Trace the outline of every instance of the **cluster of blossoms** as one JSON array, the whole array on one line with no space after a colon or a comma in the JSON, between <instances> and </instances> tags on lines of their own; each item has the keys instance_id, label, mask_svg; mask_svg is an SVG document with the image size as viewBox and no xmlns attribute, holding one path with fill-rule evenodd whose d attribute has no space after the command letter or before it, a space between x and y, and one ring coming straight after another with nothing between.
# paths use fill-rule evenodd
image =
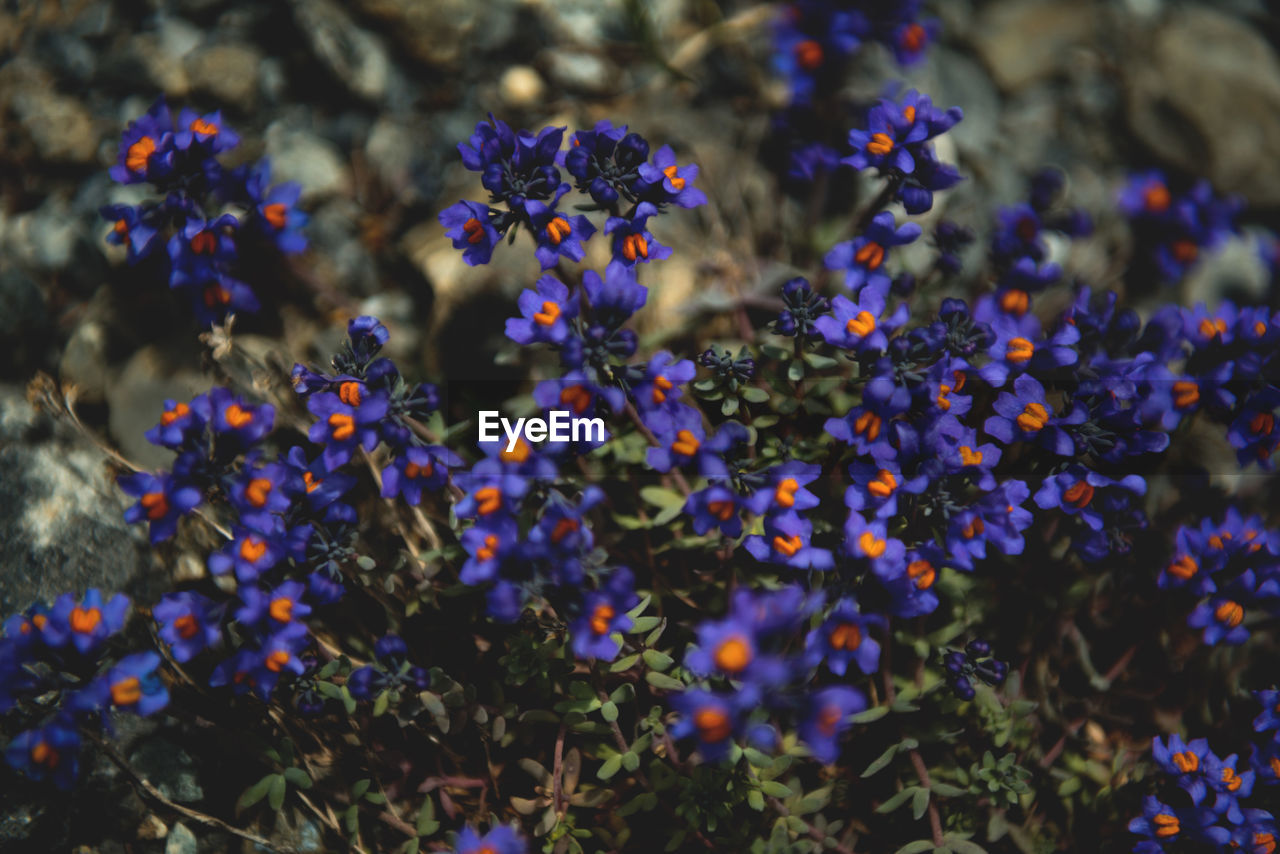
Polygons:
<instances>
[{"instance_id":1,"label":"cluster of blossoms","mask_svg":"<svg viewBox=\"0 0 1280 854\"><path fill-rule=\"evenodd\" d=\"M804 186L839 167L841 155L838 141L845 135L845 117L863 111L841 100L850 58L864 45L878 41L890 50L899 64L907 68L921 61L930 45L936 41L941 27L935 19L920 17L921 2L885 2L881 0L800 0L783 5L774 30L773 65L790 91L791 103L774 117L773 131L783 150L787 178Z\"/></svg>"},{"instance_id":2,"label":"cluster of blossoms","mask_svg":"<svg viewBox=\"0 0 1280 854\"><path fill-rule=\"evenodd\" d=\"M568 214L561 206L563 198L572 188L592 199L578 209L609 211L603 232L611 237L612 266L627 268L667 257L671 252L649 233L647 222L671 205L688 208L706 203L705 195L692 185L698 174L697 165L678 166L674 153L667 145L650 155L650 144L641 136L604 119L591 130L574 133L569 151L562 150L565 128L546 127L536 134L515 130L490 115L490 121L479 123L468 143L458 144L466 169L481 173L483 186L490 194L489 202L461 201L438 215L455 247L464 251L464 260L473 266L488 263L497 244L505 237L512 242L522 226L536 242L536 256L544 270L553 268L563 259L580 262L585 254L584 244L598 231L585 214ZM561 167L575 180L572 186L561 178Z\"/></svg>"},{"instance_id":3,"label":"cluster of blossoms","mask_svg":"<svg viewBox=\"0 0 1280 854\"><path fill-rule=\"evenodd\" d=\"M258 311L260 301L245 279L264 266L264 250L290 254L301 252L307 245L302 229L308 216L297 207L301 188L292 182L271 186L271 170L268 158L227 170L216 158L239 144L239 136L225 124L220 111L203 115L183 108L175 118L162 97L141 117L128 125L122 136L117 162L109 172L120 185L149 184L160 197L135 204L114 204L102 208L101 215L112 223L107 242L126 247L129 264L138 264L152 258L165 273L169 286L187 293L197 317L204 323L221 321L228 313Z\"/></svg>"},{"instance_id":4,"label":"cluster of blossoms","mask_svg":"<svg viewBox=\"0 0 1280 854\"><path fill-rule=\"evenodd\" d=\"M170 695L157 671L162 657L150 650L120 656L124 643L120 636L130 613L130 599L119 593L106 600L98 589L89 589L82 598L64 593L50 607L39 603L5 621L0 639L0 717L6 729L16 732L4 750L8 765L36 780L50 780L63 789L69 788L78 776L83 732L110 729L110 713L119 711L148 716L167 707Z\"/></svg>"},{"instance_id":5,"label":"cluster of blossoms","mask_svg":"<svg viewBox=\"0 0 1280 854\"><path fill-rule=\"evenodd\" d=\"M883 0L859 0L855 2L837 2L833 0L797 0L782 6L774 31L774 68L786 79L794 102L806 103L829 94L841 86L848 59L863 46L870 43L880 43L890 50L899 64L907 68L921 61L927 49L937 38L940 29L936 19L920 17L921 1L887 2Z\"/></svg>"},{"instance_id":6,"label":"cluster of blossoms","mask_svg":"<svg viewBox=\"0 0 1280 854\"><path fill-rule=\"evenodd\" d=\"M284 456L271 460L259 446L275 424L275 409L269 404L251 404L224 388L216 388L187 402L167 401L159 423L146 434L149 440L176 453L171 471L140 472L121 478L120 486L138 501L125 512L127 521L148 523L153 544L175 536L180 518L197 511L226 520L227 543L208 556L208 572L236 592L230 599L211 583L206 592L188 589L164 595L152 610L159 636L177 662L184 663L223 643L233 623L239 646L211 670L210 685L230 685L237 694L251 691L263 700L269 698L283 675L301 676L308 667L303 655L310 637L303 619L316 607L334 603L343 596L340 565L350 559L350 545L354 537L355 509L340 500L356 479L327 471L320 459L309 461L304 448L294 447Z\"/></svg>"},{"instance_id":7,"label":"cluster of blossoms","mask_svg":"<svg viewBox=\"0 0 1280 854\"><path fill-rule=\"evenodd\" d=\"M1248 761L1241 761L1236 753L1220 758L1203 737L1186 742L1177 735L1153 739L1152 755L1161 773L1161 794L1146 797L1142 815L1131 820L1128 830L1142 837L1132 850L1141 854L1150 854L1183 849L1188 842L1199 843L1205 850L1249 852L1253 854L1270 854L1277 846L1277 821L1270 811L1250 806L1247 799L1261 795L1261 789L1280 785L1280 691L1272 689L1253 692L1253 696L1262 709L1253 721L1254 741Z\"/></svg>"},{"instance_id":8,"label":"cluster of blossoms","mask_svg":"<svg viewBox=\"0 0 1280 854\"><path fill-rule=\"evenodd\" d=\"M685 667L707 684L684 691L672 700L681 717L671 734L676 738L693 737L702 755L711 761L730 757L735 762L735 737L742 737L758 749L773 750L779 742L779 733L769 721L773 714L795 722L796 731L814 756L826 765L838 758L840 737L852 726L851 716L868 708L864 692L841 683L808 690L820 663L825 660L831 673L842 677L851 663L864 673L874 673L879 666L879 646L868 629L883 626L884 618L860 615L856 600L847 596L834 603L819 626L805 634L802 645L794 643L809 618L823 609L823 595L807 593L798 585L788 585L777 591L760 593L741 590L734 594L727 618L703 623L697 627L697 642L685 652Z\"/></svg>"},{"instance_id":9,"label":"cluster of blossoms","mask_svg":"<svg viewBox=\"0 0 1280 854\"><path fill-rule=\"evenodd\" d=\"M1200 180L1184 191L1175 190L1166 176L1157 169L1134 175L1118 196L1120 209L1130 222L1138 258L1145 266L1139 268L1141 272L1152 271L1165 282L1179 282L1205 253L1220 246L1230 235L1239 231L1235 221L1242 205L1239 199L1216 196L1208 181Z\"/></svg>"},{"instance_id":10,"label":"cluster of blossoms","mask_svg":"<svg viewBox=\"0 0 1280 854\"><path fill-rule=\"evenodd\" d=\"M1202 629L1205 644L1242 644L1250 637L1250 631L1246 621L1256 614L1280 615L1280 533L1267 529L1259 516L1244 517L1236 507L1230 506L1221 520L1205 519L1195 526L1180 526L1174 538L1175 552L1156 582L1161 588L1186 592L1200 601L1187 619L1191 626Z\"/></svg>"}]
</instances>

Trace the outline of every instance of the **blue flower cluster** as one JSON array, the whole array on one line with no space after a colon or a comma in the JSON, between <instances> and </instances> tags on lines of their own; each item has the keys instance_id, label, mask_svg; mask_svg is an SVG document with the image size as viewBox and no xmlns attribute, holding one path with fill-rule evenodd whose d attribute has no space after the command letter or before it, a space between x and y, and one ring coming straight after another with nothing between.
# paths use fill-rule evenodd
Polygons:
<instances>
[{"instance_id":1,"label":"blue flower cluster","mask_svg":"<svg viewBox=\"0 0 1280 854\"><path fill-rule=\"evenodd\" d=\"M233 312L257 312L261 303L245 278L255 272L242 259L267 247L286 254L300 253L307 245L302 229L309 217L297 207L301 188L292 182L272 186L270 162L266 159L227 170L216 157L238 146L239 136L226 125L220 112L202 115L185 108L175 118L163 97L124 130L116 163L110 170L111 177L120 184L150 184L160 197L134 205L114 204L102 208L101 215L112 223L107 242L126 247L129 264L136 264L152 256L167 254L168 285L189 295L195 313L202 323L217 322Z\"/></svg>"},{"instance_id":2,"label":"blue flower cluster","mask_svg":"<svg viewBox=\"0 0 1280 854\"><path fill-rule=\"evenodd\" d=\"M838 599L820 625L797 643L803 626L824 607L823 593L808 593L795 584L770 592L736 591L727 618L697 626L697 642L685 651L684 665L705 683L675 696L671 702L682 716L670 733L675 738L693 737L702 755L709 760L735 758L735 738L740 736L759 749L773 750L781 739L769 718L776 715L794 721L798 734L815 757L825 765L837 761L840 737L852 727L852 715L867 709L867 698L859 689L839 684L811 688L819 664L825 660L831 673L843 676L852 662L865 674L877 671L880 647L869 629L885 627L883 617L861 615L854 597Z\"/></svg>"},{"instance_id":3,"label":"blue flower cluster","mask_svg":"<svg viewBox=\"0 0 1280 854\"><path fill-rule=\"evenodd\" d=\"M806 103L829 95L841 86L848 59L863 46L870 43L880 43L890 50L899 64L907 68L921 61L928 47L937 40L941 28L935 19L920 16L921 0L886 2L882 0L862 0L853 3L830 0L796 0L782 6L774 30L773 66L788 84L794 102Z\"/></svg>"},{"instance_id":4,"label":"blue flower cluster","mask_svg":"<svg viewBox=\"0 0 1280 854\"><path fill-rule=\"evenodd\" d=\"M1153 740L1152 755L1160 771L1166 794L1147 796L1142 815L1130 821L1129 831L1143 837L1132 849L1140 854L1154 854L1182 849L1189 842L1199 843L1205 850L1258 852L1268 854L1276 849L1276 818L1267 810L1249 806L1248 800L1258 786L1271 787L1280 783L1280 691L1273 689L1254 692L1254 698L1263 708L1253 721L1254 739L1251 757L1244 763L1235 753L1221 758L1210 747L1207 739L1201 738L1186 742L1177 734Z\"/></svg>"},{"instance_id":5,"label":"blue flower cluster","mask_svg":"<svg viewBox=\"0 0 1280 854\"><path fill-rule=\"evenodd\" d=\"M841 98L850 58L868 43L880 43L890 50L901 67L916 65L939 36L940 26L936 19L920 16L922 3L915 0L907 2L812 0L796 0L783 6L774 27L773 67L789 87L791 103L774 117L774 135L783 143L786 177L804 186L840 166L839 136L843 136L845 117L857 111Z\"/></svg>"},{"instance_id":6,"label":"blue flower cluster","mask_svg":"<svg viewBox=\"0 0 1280 854\"><path fill-rule=\"evenodd\" d=\"M270 404L251 404L224 388L216 388L187 402L167 401L159 423L146 434L151 441L176 453L171 471L140 472L120 478L120 487L138 500L125 514L130 522L148 522L153 544L174 537L182 516L198 511L210 518L220 514L228 542L208 556L209 573L235 587L232 598L211 585L207 595L192 588L164 595L152 610L159 636L177 662L186 663L207 650L221 645L232 624L239 643L211 672L208 683L268 699L285 673L301 676L307 668L304 652L311 639L303 619L316 607L336 602L343 594L341 565L352 560L355 509L339 499L356 483L354 478L327 470L320 459L309 460L304 448L294 447L283 457L270 460L259 446L274 426L275 412Z\"/></svg>"},{"instance_id":7,"label":"blue flower cluster","mask_svg":"<svg viewBox=\"0 0 1280 854\"><path fill-rule=\"evenodd\" d=\"M0 639L0 716L7 730L17 731L4 750L8 765L36 780L49 780L62 789L69 788L78 776L83 732L108 730L113 710L149 716L167 707L170 695L159 670L161 659L157 653L144 651L120 656L121 636L129 615L131 601L121 593L105 599L98 589L89 589L81 599L67 592L49 606L37 604L6 620Z\"/></svg>"},{"instance_id":8,"label":"blue flower cluster","mask_svg":"<svg viewBox=\"0 0 1280 854\"><path fill-rule=\"evenodd\" d=\"M1235 220L1242 206L1241 200L1217 196L1208 181L1201 180L1179 193L1161 171L1153 170L1133 175L1119 195L1119 207L1130 222L1134 233L1135 253L1166 282L1179 282L1205 253L1221 245L1231 234L1240 232Z\"/></svg>"},{"instance_id":9,"label":"blue flower cluster","mask_svg":"<svg viewBox=\"0 0 1280 854\"><path fill-rule=\"evenodd\" d=\"M1175 552L1156 582L1161 588L1186 592L1200 601L1187 619L1191 626L1202 629L1205 644L1242 644L1250 637L1250 631L1246 621L1256 614L1280 615L1280 532L1268 529L1259 516L1244 517L1235 506L1229 506L1221 520L1205 519L1195 526L1180 526L1174 538Z\"/></svg>"},{"instance_id":10,"label":"blue flower cluster","mask_svg":"<svg viewBox=\"0 0 1280 854\"><path fill-rule=\"evenodd\" d=\"M665 145L650 156L650 145L642 136L604 120L588 131L577 131L571 138L568 152L562 150L565 128L546 127L536 134L514 130L491 115L489 122L479 123L469 142L458 145L466 169L481 173L483 186L490 194L489 202L461 201L441 212L438 219L469 265L488 264L496 245L504 238L513 241L522 226L534 239L536 256L543 270L555 267L562 259L581 261L585 254L584 244L598 231L585 214L567 214L560 204L572 186L561 179L561 167L575 180L572 187L592 200L578 208L610 212L603 231L611 236L612 266L631 268L638 264L667 257L670 253L648 230L648 221L671 205L688 208L706 203L705 194L692 185L698 174L697 165L678 166L673 150Z\"/></svg>"}]
</instances>

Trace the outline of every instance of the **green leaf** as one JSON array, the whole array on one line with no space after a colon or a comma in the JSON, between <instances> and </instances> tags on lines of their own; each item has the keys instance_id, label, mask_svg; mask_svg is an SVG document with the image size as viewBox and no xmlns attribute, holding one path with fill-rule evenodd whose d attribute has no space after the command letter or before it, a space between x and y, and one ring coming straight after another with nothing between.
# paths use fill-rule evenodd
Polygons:
<instances>
[{"instance_id":1,"label":"green leaf","mask_svg":"<svg viewBox=\"0 0 1280 854\"><path fill-rule=\"evenodd\" d=\"M912 802L912 808L913 818L919 820L927 811L930 799L930 790L921 788L913 795Z\"/></svg>"},{"instance_id":2,"label":"green leaf","mask_svg":"<svg viewBox=\"0 0 1280 854\"><path fill-rule=\"evenodd\" d=\"M760 782L760 788L763 793L771 797L782 798L788 797L793 794L792 790L785 785L776 781L768 780Z\"/></svg>"},{"instance_id":3,"label":"green leaf","mask_svg":"<svg viewBox=\"0 0 1280 854\"><path fill-rule=\"evenodd\" d=\"M657 650L648 649L643 651L642 655L645 662L652 670L665 671L674 663L674 659L670 656Z\"/></svg>"},{"instance_id":4,"label":"green leaf","mask_svg":"<svg viewBox=\"0 0 1280 854\"><path fill-rule=\"evenodd\" d=\"M768 401L770 397L769 392L765 389L752 386L743 389L740 396L745 400L751 403L764 403Z\"/></svg>"},{"instance_id":5,"label":"green leaf","mask_svg":"<svg viewBox=\"0 0 1280 854\"><path fill-rule=\"evenodd\" d=\"M236 804L237 813L259 802L266 796L272 781L274 774L268 774L245 790L241 795Z\"/></svg>"},{"instance_id":6,"label":"green leaf","mask_svg":"<svg viewBox=\"0 0 1280 854\"><path fill-rule=\"evenodd\" d=\"M765 804L764 798L761 792L756 789L750 789L747 794L747 801L750 808L756 811L763 811Z\"/></svg>"},{"instance_id":7,"label":"green leaf","mask_svg":"<svg viewBox=\"0 0 1280 854\"><path fill-rule=\"evenodd\" d=\"M389 706L390 698L387 691L380 692L374 703L372 712L374 717L378 717L386 713Z\"/></svg>"},{"instance_id":8,"label":"green leaf","mask_svg":"<svg viewBox=\"0 0 1280 854\"><path fill-rule=\"evenodd\" d=\"M894 744L887 749L862 772L861 777L866 778L873 775L889 765L898 752L902 744Z\"/></svg>"},{"instance_id":9,"label":"green leaf","mask_svg":"<svg viewBox=\"0 0 1280 854\"><path fill-rule=\"evenodd\" d=\"M656 486L647 486L640 489L640 497L651 505L661 508L666 508L674 506L678 508L683 507L686 499L682 494L674 490Z\"/></svg>"},{"instance_id":10,"label":"green leaf","mask_svg":"<svg viewBox=\"0 0 1280 854\"><path fill-rule=\"evenodd\" d=\"M936 794L945 797L957 797L966 794L967 790L938 780L932 780L930 788Z\"/></svg>"},{"instance_id":11,"label":"green leaf","mask_svg":"<svg viewBox=\"0 0 1280 854\"><path fill-rule=\"evenodd\" d=\"M792 360L788 366L787 371L787 377L790 381L798 383L803 380L805 373L804 363L802 361Z\"/></svg>"},{"instance_id":12,"label":"green leaf","mask_svg":"<svg viewBox=\"0 0 1280 854\"><path fill-rule=\"evenodd\" d=\"M1080 777L1073 775L1062 782L1057 789L1057 795L1062 798L1068 797L1081 789L1082 785L1082 781Z\"/></svg>"},{"instance_id":13,"label":"green leaf","mask_svg":"<svg viewBox=\"0 0 1280 854\"><path fill-rule=\"evenodd\" d=\"M876 812L883 814L889 813L895 810L904 804L921 789L917 786L909 786L892 796L880 805L876 807Z\"/></svg>"},{"instance_id":14,"label":"green leaf","mask_svg":"<svg viewBox=\"0 0 1280 854\"><path fill-rule=\"evenodd\" d=\"M304 789L310 789L313 784L311 779L307 773L302 769L297 767L290 767L284 771L284 776L287 781L296 788Z\"/></svg>"},{"instance_id":15,"label":"green leaf","mask_svg":"<svg viewBox=\"0 0 1280 854\"><path fill-rule=\"evenodd\" d=\"M388 802L386 798L381 792L367 792L364 797L365 801L377 805L384 805Z\"/></svg>"},{"instance_id":16,"label":"green leaf","mask_svg":"<svg viewBox=\"0 0 1280 854\"><path fill-rule=\"evenodd\" d=\"M279 811L283 803L286 792L286 782L284 776L280 774L274 774L270 776L270 781L267 793L267 799L269 807L274 811Z\"/></svg>"},{"instance_id":17,"label":"green leaf","mask_svg":"<svg viewBox=\"0 0 1280 854\"><path fill-rule=\"evenodd\" d=\"M361 555L356 559L357 566L364 571L370 571L376 568L376 562L373 558L366 555Z\"/></svg>"},{"instance_id":18,"label":"green leaf","mask_svg":"<svg viewBox=\"0 0 1280 854\"><path fill-rule=\"evenodd\" d=\"M621 760L623 768L629 772L633 772L638 769L640 762L640 758L635 752L629 751L621 755Z\"/></svg>"},{"instance_id":19,"label":"green leaf","mask_svg":"<svg viewBox=\"0 0 1280 854\"><path fill-rule=\"evenodd\" d=\"M600 711L604 720L611 723L617 721L619 713L617 706L613 701L608 701L602 704Z\"/></svg>"},{"instance_id":20,"label":"green leaf","mask_svg":"<svg viewBox=\"0 0 1280 854\"><path fill-rule=\"evenodd\" d=\"M615 673L622 672L630 669L639 659L639 654L632 654L624 657L612 663L609 668L610 672Z\"/></svg>"},{"instance_id":21,"label":"green leaf","mask_svg":"<svg viewBox=\"0 0 1280 854\"><path fill-rule=\"evenodd\" d=\"M905 845L898 849L894 854L920 854L923 852L932 850L934 847L932 840L916 840Z\"/></svg>"},{"instance_id":22,"label":"green leaf","mask_svg":"<svg viewBox=\"0 0 1280 854\"><path fill-rule=\"evenodd\" d=\"M351 792L352 800L359 800L369 790L371 783L371 779L366 778L358 780L352 787Z\"/></svg>"},{"instance_id":23,"label":"green leaf","mask_svg":"<svg viewBox=\"0 0 1280 854\"><path fill-rule=\"evenodd\" d=\"M622 762L622 758L621 754L615 754L604 761L597 773L597 777L601 780L608 780L618 773L621 768Z\"/></svg>"},{"instance_id":24,"label":"green leaf","mask_svg":"<svg viewBox=\"0 0 1280 854\"><path fill-rule=\"evenodd\" d=\"M683 691L685 687L684 683L677 679L660 672L654 671L648 671L645 675L646 681L652 686L659 689L677 691Z\"/></svg>"},{"instance_id":25,"label":"green leaf","mask_svg":"<svg viewBox=\"0 0 1280 854\"><path fill-rule=\"evenodd\" d=\"M632 626L626 634L642 634L656 628L661 622L663 618L656 616L636 617Z\"/></svg>"},{"instance_id":26,"label":"green leaf","mask_svg":"<svg viewBox=\"0 0 1280 854\"><path fill-rule=\"evenodd\" d=\"M725 397L721 404L721 413L726 416L732 416L738 411L740 403L737 397Z\"/></svg>"},{"instance_id":27,"label":"green leaf","mask_svg":"<svg viewBox=\"0 0 1280 854\"><path fill-rule=\"evenodd\" d=\"M948 836L946 840L947 844L955 854L987 854L986 849L971 841Z\"/></svg>"},{"instance_id":28,"label":"green leaf","mask_svg":"<svg viewBox=\"0 0 1280 854\"><path fill-rule=\"evenodd\" d=\"M434 799L429 795L419 810L416 821L415 828L419 836L424 837L433 835L440 828L440 823L435 820L435 812Z\"/></svg>"},{"instance_id":29,"label":"green leaf","mask_svg":"<svg viewBox=\"0 0 1280 854\"><path fill-rule=\"evenodd\" d=\"M880 719L886 716L890 712L889 707L885 706L876 706L859 713L852 716L851 721L856 724L869 723Z\"/></svg>"}]
</instances>

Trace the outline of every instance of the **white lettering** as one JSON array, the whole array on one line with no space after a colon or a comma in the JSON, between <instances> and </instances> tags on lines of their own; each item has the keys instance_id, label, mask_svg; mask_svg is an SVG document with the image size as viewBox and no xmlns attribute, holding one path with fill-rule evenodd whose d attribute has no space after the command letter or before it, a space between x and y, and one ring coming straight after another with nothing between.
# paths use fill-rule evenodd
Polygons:
<instances>
[{"instance_id":1,"label":"white lettering","mask_svg":"<svg viewBox=\"0 0 1280 854\"><path fill-rule=\"evenodd\" d=\"M478 435L479 441L485 442L490 441L496 441L500 438L497 433L499 414L497 411L479 411L479 424Z\"/></svg>"},{"instance_id":2,"label":"white lettering","mask_svg":"<svg viewBox=\"0 0 1280 854\"><path fill-rule=\"evenodd\" d=\"M526 419L522 418L517 419L513 429L509 420L503 417L500 422L508 440L506 448L507 453L512 453L517 445Z\"/></svg>"}]
</instances>

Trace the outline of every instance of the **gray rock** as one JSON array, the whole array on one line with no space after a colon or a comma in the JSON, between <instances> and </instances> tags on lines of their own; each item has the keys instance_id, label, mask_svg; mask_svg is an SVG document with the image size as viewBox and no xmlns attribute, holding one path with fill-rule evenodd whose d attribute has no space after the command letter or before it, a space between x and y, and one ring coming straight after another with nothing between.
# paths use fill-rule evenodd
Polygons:
<instances>
[{"instance_id":1,"label":"gray rock","mask_svg":"<svg viewBox=\"0 0 1280 854\"><path fill-rule=\"evenodd\" d=\"M36 155L42 160L52 162L87 163L93 161L100 136L87 109L74 97L57 93L51 88L24 88L13 94L10 103L17 117L19 125L31 139Z\"/></svg>"},{"instance_id":2,"label":"gray rock","mask_svg":"<svg viewBox=\"0 0 1280 854\"><path fill-rule=\"evenodd\" d=\"M355 0L355 5L361 13L381 21L390 35L408 52L421 61L438 66L457 66L470 53L477 50L488 51L502 47L516 35L517 10L521 3L514 0L492 0L480 4L472 0L433 0L429 3L418 0Z\"/></svg>"},{"instance_id":3,"label":"gray rock","mask_svg":"<svg viewBox=\"0 0 1280 854\"><path fill-rule=\"evenodd\" d=\"M5 341L6 357L0 365L0 376L24 377L40 363L46 348L49 319L44 295L34 281L17 270L9 270L0 274L0 340Z\"/></svg>"},{"instance_id":4,"label":"gray rock","mask_svg":"<svg viewBox=\"0 0 1280 854\"><path fill-rule=\"evenodd\" d=\"M63 592L81 593L88 587L136 592L142 584L146 564L139 537L122 519L127 500L109 475L104 454L88 442L35 411L18 388L0 386L0 613L10 613L37 601L51 601Z\"/></svg>"},{"instance_id":5,"label":"gray rock","mask_svg":"<svg viewBox=\"0 0 1280 854\"><path fill-rule=\"evenodd\" d=\"M1099 19L1098 8L1087 0L1067 0L1063 3L1044 0L1000 0L985 7L971 33L975 48L997 84L1005 91L1014 91L1062 71L1071 61L1072 49L1089 42Z\"/></svg>"},{"instance_id":6,"label":"gray rock","mask_svg":"<svg viewBox=\"0 0 1280 854\"><path fill-rule=\"evenodd\" d=\"M1155 34L1147 48L1127 51L1125 70L1129 95L1126 116L1135 135L1160 157L1192 173L1208 175L1219 191L1241 194L1252 203L1265 206L1280 205L1280 92L1280 58L1260 33L1240 20L1207 8L1185 7L1178 10Z\"/></svg>"},{"instance_id":7,"label":"gray rock","mask_svg":"<svg viewBox=\"0 0 1280 854\"><path fill-rule=\"evenodd\" d=\"M161 736L153 736L142 740L140 745L129 756L130 763L139 774L153 784L165 797L180 803L192 803L204 799L204 791L196 777L196 763L189 753L176 744Z\"/></svg>"},{"instance_id":8,"label":"gray rock","mask_svg":"<svg viewBox=\"0 0 1280 854\"><path fill-rule=\"evenodd\" d=\"M198 848L198 841L195 835L183 824L179 822L174 824L167 835L165 843L165 854L197 854Z\"/></svg>"},{"instance_id":9,"label":"gray rock","mask_svg":"<svg viewBox=\"0 0 1280 854\"><path fill-rule=\"evenodd\" d=\"M251 107L257 95L259 64L263 57L255 47L241 43L210 45L193 51L186 57L184 65L192 87L209 94L228 105L235 105L243 109Z\"/></svg>"},{"instance_id":10,"label":"gray rock","mask_svg":"<svg viewBox=\"0 0 1280 854\"><path fill-rule=\"evenodd\" d=\"M374 102L380 101L386 94L391 70L391 63L381 39L357 27L341 7L329 0L298 0L293 7L295 20L306 36L312 51L337 80L341 81L353 93Z\"/></svg>"},{"instance_id":11,"label":"gray rock","mask_svg":"<svg viewBox=\"0 0 1280 854\"><path fill-rule=\"evenodd\" d=\"M351 185L350 172L336 146L303 127L281 120L271 124L266 131L266 148L271 160L273 182L296 181L302 186L303 199L310 202L330 196L349 192Z\"/></svg>"},{"instance_id":12,"label":"gray rock","mask_svg":"<svg viewBox=\"0 0 1280 854\"><path fill-rule=\"evenodd\" d=\"M558 85L568 90L593 95L603 95L616 91L621 76L618 68L605 58L587 51L572 51L556 49L545 52L541 58L550 78Z\"/></svg>"},{"instance_id":13,"label":"gray rock","mask_svg":"<svg viewBox=\"0 0 1280 854\"><path fill-rule=\"evenodd\" d=\"M144 436L145 432L157 423L164 407L164 399L185 401L209 388L210 382L201 376L194 360L176 351L166 351L157 346L147 346L134 353L114 377L109 380L111 391L110 400L109 429L113 441L126 458L145 468L169 467L173 460L173 452L149 443Z\"/></svg>"}]
</instances>

